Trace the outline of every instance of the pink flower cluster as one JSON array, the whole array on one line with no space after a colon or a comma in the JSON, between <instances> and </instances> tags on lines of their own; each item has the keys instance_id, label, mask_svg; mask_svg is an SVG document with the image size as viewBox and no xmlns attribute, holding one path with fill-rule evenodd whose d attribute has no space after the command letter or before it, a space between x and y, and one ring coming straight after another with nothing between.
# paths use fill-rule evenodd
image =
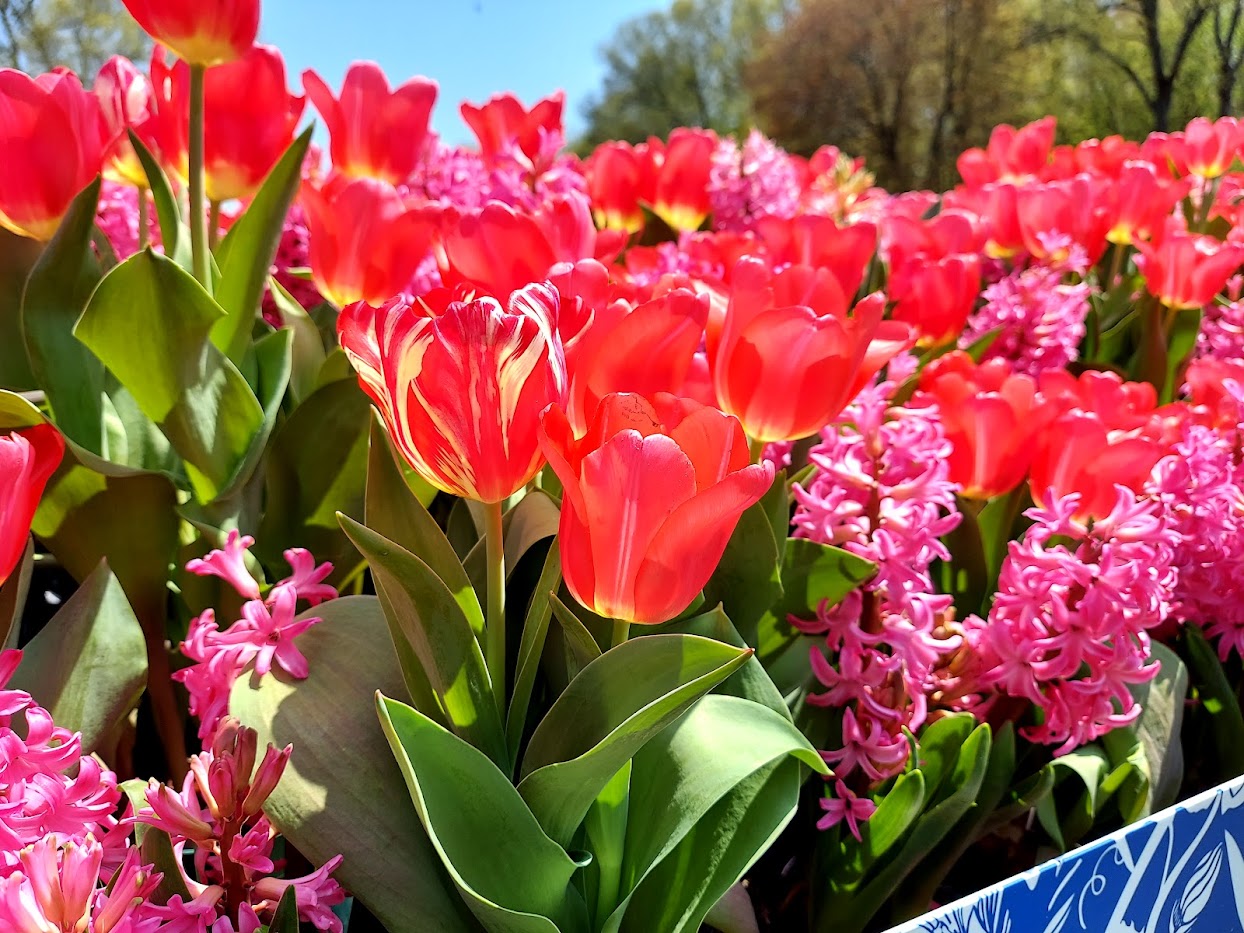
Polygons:
<instances>
[{"instance_id":1,"label":"pink flower cluster","mask_svg":"<svg viewBox=\"0 0 1244 933\"><path fill-rule=\"evenodd\" d=\"M293 641L320 619L295 617L299 600L312 606L337 597L337 589L323 582L332 571L331 563L316 564L310 552L297 547L283 552L293 572L264 594L245 564L248 549L254 542L250 536L241 536L236 530L229 533L224 549L211 551L206 557L188 562L187 571L203 576L217 576L229 583L246 601L241 610L242 617L222 632L210 607L193 620L180 650L196 663L173 674L190 692L190 712L200 720L199 737L206 742L228 711L229 693L235 681L252 662L257 676L266 675L274 662L294 678L304 678L308 675L307 661Z\"/></svg>"},{"instance_id":2,"label":"pink flower cluster","mask_svg":"<svg viewBox=\"0 0 1244 933\"><path fill-rule=\"evenodd\" d=\"M741 148L730 136L721 140L713 154L708 189L715 229L741 232L752 228L757 219L767 216L787 218L797 215L803 185L800 171L785 152L758 130L752 129Z\"/></svg>"},{"instance_id":3,"label":"pink flower cluster","mask_svg":"<svg viewBox=\"0 0 1244 933\"><path fill-rule=\"evenodd\" d=\"M1065 284L1063 269L1042 265L1034 265L1010 273L983 291L984 305L970 317L967 328L958 344L966 349L986 335L997 331L997 336L984 354L983 359L1003 358L1012 363L1015 372L1034 376L1046 370L1061 369L1078 358L1078 347L1085 334L1085 325L1092 287L1086 283Z\"/></svg>"},{"instance_id":4,"label":"pink flower cluster","mask_svg":"<svg viewBox=\"0 0 1244 933\"><path fill-rule=\"evenodd\" d=\"M305 877L291 879L270 877L279 866L273 855L276 833L261 809L279 782L292 751L292 745L279 751L269 744L256 770L257 742L256 732L227 718L221 722L208 749L190 759L190 769L179 792L152 780L146 791L147 806L138 811L136 819L168 833L180 866L188 850L193 853L194 876L184 871L182 879L190 898L175 894L163 905L152 905L148 912L166 924L160 930L230 932L228 917L237 917L236 933L254 933L261 925L258 914L274 909L287 888L293 886L300 917L320 930L341 933L342 924L331 908L346 898L341 886L330 877L342 860L338 855Z\"/></svg>"},{"instance_id":5,"label":"pink flower cluster","mask_svg":"<svg viewBox=\"0 0 1244 933\"><path fill-rule=\"evenodd\" d=\"M823 805L822 829L845 818L854 833L856 820L868 818L867 802L855 798L845 782L863 786L900 772L911 749L903 730L917 731L927 719L929 694L936 688L939 668L962 641L945 623L953 600L936 592L928 572L932 562L950 557L940 538L955 528L960 520L955 500L956 487L947 478L949 449L935 407L891 407L889 399L897 383L888 382L865 391L836 423L826 427L809 457L817 469L806 485L795 487L797 506L794 522L795 535L839 547L877 563L877 576L834 607L821 606L814 621L790 619L803 632L825 636L824 648L811 651L812 670L825 691L808 696L809 703L843 709L841 748L822 753L838 775L836 800Z\"/></svg>"},{"instance_id":6,"label":"pink flower cluster","mask_svg":"<svg viewBox=\"0 0 1244 933\"><path fill-rule=\"evenodd\" d=\"M1148 631L1163 622L1170 611L1178 573L1173 561L1181 539L1156 500L1140 497L1124 486L1116 486L1116 505L1108 516L1085 525L1075 518L1080 497L1047 495L1044 504L1025 513L1034 523L1020 541L1011 542L1000 573L999 588L986 621L972 615L962 624L974 657L976 686L986 692L974 708L983 717L1002 695L1028 700L1043 714L1043 722L1021 732L1032 741L1058 746L1054 754L1063 754L1137 718L1141 711L1128 686L1153 679L1160 666L1150 658Z\"/></svg>"}]
</instances>

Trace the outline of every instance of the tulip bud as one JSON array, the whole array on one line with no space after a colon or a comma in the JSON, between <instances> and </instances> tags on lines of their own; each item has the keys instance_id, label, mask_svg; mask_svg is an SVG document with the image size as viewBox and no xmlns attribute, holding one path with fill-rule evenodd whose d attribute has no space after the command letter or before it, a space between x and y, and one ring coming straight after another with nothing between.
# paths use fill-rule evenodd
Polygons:
<instances>
[{"instance_id":1,"label":"tulip bud","mask_svg":"<svg viewBox=\"0 0 1244 933\"><path fill-rule=\"evenodd\" d=\"M288 745L278 752L273 745L269 744L265 754L242 806L243 818L249 818L258 813L279 782L292 753L293 745Z\"/></svg>"},{"instance_id":2,"label":"tulip bud","mask_svg":"<svg viewBox=\"0 0 1244 933\"><path fill-rule=\"evenodd\" d=\"M65 443L60 433L51 424L40 424L33 427L0 434L0 584L4 583L22 557L33 517L46 484L62 459Z\"/></svg>"}]
</instances>

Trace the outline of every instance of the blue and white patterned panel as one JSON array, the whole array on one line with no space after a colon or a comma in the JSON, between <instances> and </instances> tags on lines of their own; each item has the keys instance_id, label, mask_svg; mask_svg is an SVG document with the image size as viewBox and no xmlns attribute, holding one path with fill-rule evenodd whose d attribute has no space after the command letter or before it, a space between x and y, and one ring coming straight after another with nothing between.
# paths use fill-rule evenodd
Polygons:
<instances>
[{"instance_id":1,"label":"blue and white patterned panel","mask_svg":"<svg viewBox=\"0 0 1244 933\"><path fill-rule=\"evenodd\" d=\"M1017 876L893 929L890 933L1244 933L1244 778L1240 778Z\"/></svg>"}]
</instances>

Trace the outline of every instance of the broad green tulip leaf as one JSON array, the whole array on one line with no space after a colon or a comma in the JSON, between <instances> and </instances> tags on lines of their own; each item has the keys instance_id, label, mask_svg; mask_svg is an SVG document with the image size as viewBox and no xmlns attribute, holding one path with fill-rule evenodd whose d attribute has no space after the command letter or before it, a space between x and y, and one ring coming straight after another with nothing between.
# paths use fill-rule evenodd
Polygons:
<instances>
[{"instance_id":1,"label":"broad green tulip leaf","mask_svg":"<svg viewBox=\"0 0 1244 933\"><path fill-rule=\"evenodd\" d=\"M146 825L139 843L141 849L142 863L151 865L155 871L162 874L161 882L149 899L162 906L173 896L180 896L183 903L189 902L192 897L186 885L168 833L153 826Z\"/></svg>"},{"instance_id":2,"label":"broad green tulip leaf","mask_svg":"<svg viewBox=\"0 0 1244 933\"><path fill-rule=\"evenodd\" d=\"M801 763L789 757L770 763L743 780L722 797L660 862L641 881L624 906L614 913L604 928L607 933L646 933L655 929L672 933L695 933L710 910L769 847L794 816L803 775Z\"/></svg>"},{"instance_id":3,"label":"broad green tulip leaf","mask_svg":"<svg viewBox=\"0 0 1244 933\"><path fill-rule=\"evenodd\" d=\"M1159 392L1161 402L1166 403L1172 401L1178 394L1183 381L1181 375L1194 348L1200 329L1202 314L1200 309L1188 309L1175 312L1166 331L1166 367L1164 383Z\"/></svg>"},{"instance_id":4,"label":"broad green tulip leaf","mask_svg":"<svg viewBox=\"0 0 1244 933\"><path fill-rule=\"evenodd\" d=\"M381 725L406 780L408 790L427 833L464 900L487 930L520 933L569 933L587 930L586 906L571 882L578 866L557 843L548 837L504 773L481 752L407 705L378 695L377 702Z\"/></svg>"},{"instance_id":5,"label":"broad green tulip leaf","mask_svg":"<svg viewBox=\"0 0 1244 933\"><path fill-rule=\"evenodd\" d=\"M527 610L517 657L513 689L507 714L506 729L510 760L516 760L524 731L531 697L552 614L550 594L556 590L561 580L560 543L555 539L551 545Z\"/></svg>"},{"instance_id":6,"label":"broad green tulip leaf","mask_svg":"<svg viewBox=\"0 0 1244 933\"><path fill-rule=\"evenodd\" d=\"M793 757L823 775L828 770L822 759L788 719L763 706L738 697L710 694L694 705L688 713L637 753L634 760L631 783L631 814L628 822L623 875L624 891L634 890L653 867L668 856L711 810L739 784L776 761Z\"/></svg>"},{"instance_id":7,"label":"broad green tulip leaf","mask_svg":"<svg viewBox=\"0 0 1244 933\"><path fill-rule=\"evenodd\" d=\"M601 649L595 639L575 613L561 601L555 592L550 591L548 596L553 616L556 618L561 628L567 650L567 661L571 680L589 664L601 656Z\"/></svg>"},{"instance_id":8,"label":"broad green tulip leaf","mask_svg":"<svg viewBox=\"0 0 1244 933\"><path fill-rule=\"evenodd\" d=\"M300 929L296 888L292 885L286 887L277 905L270 923L267 928L268 933L299 933Z\"/></svg>"},{"instance_id":9,"label":"broad green tulip leaf","mask_svg":"<svg viewBox=\"0 0 1244 933\"><path fill-rule=\"evenodd\" d=\"M480 601L462 564L449 541L406 480L379 414L373 411L369 446L366 493L365 523L377 533L405 549L425 563L453 594L477 638L483 635L484 619Z\"/></svg>"},{"instance_id":10,"label":"broad green tulip leaf","mask_svg":"<svg viewBox=\"0 0 1244 933\"><path fill-rule=\"evenodd\" d=\"M202 503L215 499L239 473L255 438L265 426L265 410L239 371L208 342L208 334L223 312L192 276L168 259L149 250L137 254L108 274L96 289L74 332L104 363L132 395L143 413L158 425L184 460L196 496Z\"/></svg>"},{"instance_id":11,"label":"broad green tulip leaf","mask_svg":"<svg viewBox=\"0 0 1244 933\"><path fill-rule=\"evenodd\" d=\"M158 162L133 130L127 129L128 138L144 170L155 207L164 254L188 271L192 270L192 260L189 229L182 220L176 197L167 176Z\"/></svg>"},{"instance_id":12,"label":"broad green tulip leaf","mask_svg":"<svg viewBox=\"0 0 1244 933\"><path fill-rule=\"evenodd\" d=\"M16 647L20 629L20 621L28 596L33 566L33 540L28 538L22 558L15 570L0 588L0 650Z\"/></svg>"},{"instance_id":13,"label":"broad green tulip leaf","mask_svg":"<svg viewBox=\"0 0 1244 933\"><path fill-rule=\"evenodd\" d=\"M688 635L655 635L624 642L585 667L558 698L534 732L524 757L518 789L550 837L567 846L592 802L611 779L649 740L686 712L690 705L743 665L752 655L751 649L740 649L709 639Z\"/></svg>"},{"instance_id":14,"label":"broad green tulip leaf","mask_svg":"<svg viewBox=\"0 0 1244 933\"><path fill-rule=\"evenodd\" d=\"M965 742L950 774L946 780L952 791L924 812L909 829L901 847L871 872L861 886L842 887L832 875L827 877L827 895L818 907L816 928L855 933L866 928L878 912L893 896L894 892L972 807L987 771L991 749L990 726L982 725L974 730Z\"/></svg>"},{"instance_id":15,"label":"broad green tulip leaf","mask_svg":"<svg viewBox=\"0 0 1244 933\"><path fill-rule=\"evenodd\" d=\"M1151 655L1160 662L1161 668L1156 679L1129 687L1142 709L1140 717L1131 725L1113 730L1102 738L1106 749L1114 760L1135 758L1137 767L1143 767L1144 782L1127 783L1119 790L1121 810L1132 822L1175 803L1183 780L1183 752L1180 737L1188 688L1188 672L1182 660L1167 646L1156 642L1151 645Z\"/></svg>"},{"instance_id":16,"label":"broad green tulip leaf","mask_svg":"<svg viewBox=\"0 0 1244 933\"><path fill-rule=\"evenodd\" d=\"M258 730L260 744L294 745L294 754L264 810L283 835L311 861L320 865L340 852L344 860L334 876L393 933L419 933L431 929L467 933L477 928L454 888L410 803L406 786L376 717L374 690L401 697L404 684L382 610L376 597L341 597L306 612L323 620L298 638L299 649L308 657L310 673L306 680L294 680L279 669L257 681L245 675L234 685L229 708L245 724Z\"/></svg>"},{"instance_id":17,"label":"broad green tulip leaf","mask_svg":"<svg viewBox=\"0 0 1244 933\"><path fill-rule=\"evenodd\" d=\"M327 356L319 329L299 303L273 276L268 281L268 287L284 327L292 332L292 370L290 384L290 393L296 405L313 393L319 384L319 377Z\"/></svg>"},{"instance_id":18,"label":"broad green tulip leaf","mask_svg":"<svg viewBox=\"0 0 1244 933\"><path fill-rule=\"evenodd\" d=\"M741 668L713 689L713 694L725 694L744 698L768 707L790 721L790 712L780 692L758 659L753 655ZM678 633L696 635L717 640L738 648L750 647L725 612L719 606L713 610L682 621L660 626L657 631L663 633Z\"/></svg>"},{"instance_id":19,"label":"broad green tulip leaf","mask_svg":"<svg viewBox=\"0 0 1244 933\"><path fill-rule=\"evenodd\" d=\"M508 767L508 753L499 711L479 643L454 594L423 560L367 527L342 514L339 519L348 537L368 560L378 592L382 592L394 642L406 641L419 665L419 670L410 672L406 682L426 676L442 715L456 733L504 767Z\"/></svg>"},{"instance_id":20,"label":"broad green tulip leaf","mask_svg":"<svg viewBox=\"0 0 1244 933\"><path fill-rule=\"evenodd\" d=\"M21 318L22 298L27 278L42 252L43 244L0 228L0 389L27 391L39 388L31 368L22 331Z\"/></svg>"},{"instance_id":21,"label":"broad green tulip leaf","mask_svg":"<svg viewBox=\"0 0 1244 933\"><path fill-rule=\"evenodd\" d=\"M143 632L118 580L103 562L86 579L43 630L25 646L22 660L9 686L29 692L39 705L47 709L59 726L82 733L83 753L93 752L137 703L147 682L147 652Z\"/></svg>"},{"instance_id":22,"label":"broad green tulip leaf","mask_svg":"<svg viewBox=\"0 0 1244 933\"><path fill-rule=\"evenodd\" d=\"M22 326L32 371L45 393L57 426L67 437L96 454L103 452L102 401L106 373L100 360L73 335L74 326L100 279L101 269L90 246L102 181L98 177L74 198L62 223L29 274L22 300Z\"/></svg>"},{"instance_id":23,"label":"broad green tulip leaf","mask_svg":"<svg viewBox=\"0 0 1244 933\"><path fill-rule=\"evenodd\" d=\"M721 604L729 617L740 630L754 634L758 624L767 611L781 600L783 593L780 572L780 554L766 502L762 500L744 511L727 544L721 559L704 589L704 597L707 605ZM783 485L781 500L786 501Z\"/></svg>"},{"instance_id":24,"label":"broad green tulip leaf","mask_svg":"<svg viewBox=\"0 0 1244 933\"><path fill-rule=\"evenodd\" d=\"M211 332L212 343L236 365L241 363L249 346L251 334L288 211L300 184L303 164L314 128L310 126L293 142L270 172L244 213L232 226L214 254L222 277L214 294L225 314L214 323Z\"/></svg>"},{"instance_id":25,"label":"broad green tulip leaf","mask_svg":"<svg viewBox=\"0 0 1244 933\"><path fill-rule=\"evenodd\" d=\"M1222 762L1222 779L1244 773L1244 720L1239 701L1219 659L1199 628L1194 625L1186 625L1182 634L1189 664L1194 675L1194 682L1201 699L1201 705L1211 718L1215 752Z\"/></svg>"},{"instance_id":26,"label":"broad green tulip leaf","mask_svg":"<svg viewBox=\"0 0 1244 933\"><path fill-rule=\"evenodd\" d=\"M268 448L268 441L276 424L290 379L292 362L291 356L292 332L281 330L269 334L254 344L253 360L256 383L252 388L263 407L263 418L255 430L245 454L226 486L217 494L217 499L227 499L237 494L251 479Z\"/></svg>"},{"instance_id":27,"label":"broad green tulip leaf","mask_svg":"<svg viewBox=\"0 0 1244 933\"><path fill-rule=\"evenodd\" d=\"M342 571L359 559L341 531L335 515L338 511L362 519L367 466L367 436L370 402L354 382L340 381L323 386L304 399L274 432L265 461L265 511L256 537L260 555L270 564L278 563L285 548L306 547L318 558L331 560Z\"/></svg>"}]
</instances>

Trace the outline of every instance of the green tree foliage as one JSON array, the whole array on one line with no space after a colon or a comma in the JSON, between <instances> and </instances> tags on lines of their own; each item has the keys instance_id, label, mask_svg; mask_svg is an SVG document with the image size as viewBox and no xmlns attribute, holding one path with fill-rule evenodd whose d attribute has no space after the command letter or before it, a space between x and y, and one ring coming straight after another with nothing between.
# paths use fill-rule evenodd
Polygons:
<instances>
[{"instance_id":1,"label":"green tree foliage","mask_svg":"<svg viewBox=\"0 0 1244 933\"><path fill-rule=\"evenodd\" d=\"M602 51L607 70L602 93L585 107L588 127L581 145L589 147L608 139L642 140L651 135L664 135L677 126L698 126L728 132L743 130L752 122L750 103L743 82L743 68L770 31L780 26L791 4L786 0L675 0L671 8L626 21Z\"/></svg>"},{"instance_id":2,"label":"green tree foliage","mask_svg":"<svg viewBox=\"0 0 1244 933\"><path fill-rule=\"evenodd\" d=\"M89 84L104 62L116 53L140 60L148 54L151 42L129 15L119 0L0 0L0 63L32 73L39 73L61 65L70 67Z\"/></svg>"}]
</instances>

